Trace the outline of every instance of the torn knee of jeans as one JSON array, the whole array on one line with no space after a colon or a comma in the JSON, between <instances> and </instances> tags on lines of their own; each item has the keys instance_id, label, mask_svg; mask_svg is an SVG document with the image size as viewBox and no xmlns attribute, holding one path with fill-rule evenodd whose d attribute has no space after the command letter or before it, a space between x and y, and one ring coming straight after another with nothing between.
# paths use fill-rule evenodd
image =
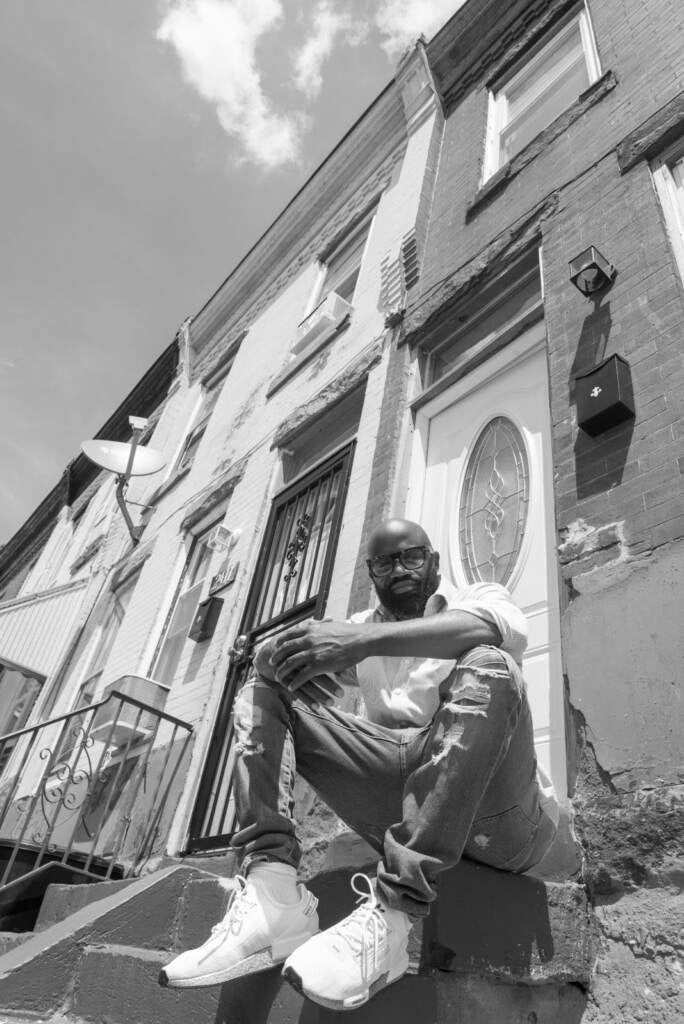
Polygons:
<instances>
[{"instance_id":1,"label":"torn knee of jeans","mask_svg":"<svg viewBox=\"0 0 684 1024\"><path fill-rule=\"evenodd\" d=\"M466 652L459 660L457 664L457 669L470 672L479 676L489 678L504 678L510 676L510 669L506 657L500 648L483 644Z\"/></svg>"},{"instance_id":2,"label":"torn knee of jeans","mask_svg":"<svg viewBox=\"0 0 684 1024\"><path fill-rule=\"evenodd\" d=\"M456 713L486 716L491 696L489 685L479 683L477 679L459 681L451 690L443 706L445 710Z\"/></svg>"},{"instance_id":3,"label":"torn knee of jeans","mask_svg":"<svg viewBox=\"0 0 684 1024\"><path fill-rule=\"evenodd\" d=\"M431 764L436 765L446 757L452 749L462 749L461 738L464 730L459 726L451 729L446 732L441 742L440 749L434 752L431 757Z\"/></svg>"},{"instance_id":4,"label":"torn knee of jeans","mask_svg":"<svg viewBox=\"0 0 684 1024\"><path fill-rule=\"evenodd\" d=\"M456 667L462 672L465 672L481 678L501 678L508 679L511 673L507 667L503 668L490 666L482 666L467 664L460 664Z\"/></svg>"}]
</instances>

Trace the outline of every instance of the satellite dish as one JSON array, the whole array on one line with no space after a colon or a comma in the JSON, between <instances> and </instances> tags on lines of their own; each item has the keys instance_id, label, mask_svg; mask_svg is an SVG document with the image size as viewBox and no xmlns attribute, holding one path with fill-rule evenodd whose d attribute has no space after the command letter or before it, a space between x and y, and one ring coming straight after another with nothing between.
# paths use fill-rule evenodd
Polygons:
<instances>
[{"instance_id":1,"label":"satellite dish","mask_svg":"<svg viewBox=\"0 0 684 1024\"><path fill-rule=\"evenodd\" d=\"M132 445L127 443L95 439L82 442L81 449L88 459L102 468L120 475L126 474L130 458ZM164 467L166 461L165 456L158 450L139 445L135 449L132 467L129 476L142 476L154 474Z\"/></svg>"}]
</instances>

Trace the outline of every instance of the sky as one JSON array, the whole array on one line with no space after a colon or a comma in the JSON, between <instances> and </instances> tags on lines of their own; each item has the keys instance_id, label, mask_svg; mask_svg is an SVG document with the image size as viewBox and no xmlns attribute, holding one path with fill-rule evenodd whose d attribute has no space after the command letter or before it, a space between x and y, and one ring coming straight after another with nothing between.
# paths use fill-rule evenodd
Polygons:
<instances>
[{"instance_id":1,"label":"sky","mask_svg":"<svg viewBox=\"0 0 684 1024\"><path fill-rule=\"evenodd\" d=\"M83 441L93 436L172 339L182 320L196 313L392 76L397 59L421 32L429 39L463 0L2 0L0 5L0 209L0 546L8 540L56 483Z\"/></svg>"}]
</instances>

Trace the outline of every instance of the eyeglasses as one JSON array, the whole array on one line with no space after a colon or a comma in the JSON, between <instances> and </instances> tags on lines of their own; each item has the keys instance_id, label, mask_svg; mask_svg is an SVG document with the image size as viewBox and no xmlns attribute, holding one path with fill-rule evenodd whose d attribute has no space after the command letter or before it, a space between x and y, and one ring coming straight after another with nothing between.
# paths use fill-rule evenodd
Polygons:
<instances>
[{"instance_id":1,"label":"eyeglasses","mask_svg":"<svg viewBox=\"0 0 684 1024\"><path fill-rule=\"evenodd\" d=\"M430 549L425 545L409 547L393 553L378 555L366 560L370 573L377 578L389 575L393 570L395 562L397 559L405 570L409 571L421 568L424 564Z\"/></svg>"}]
</instances>

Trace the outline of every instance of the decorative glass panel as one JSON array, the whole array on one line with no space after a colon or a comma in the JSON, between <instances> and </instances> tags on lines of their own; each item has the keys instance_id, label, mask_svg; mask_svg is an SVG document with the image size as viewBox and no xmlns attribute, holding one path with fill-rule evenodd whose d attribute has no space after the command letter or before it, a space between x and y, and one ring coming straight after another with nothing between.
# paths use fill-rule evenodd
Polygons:
<instances>
[{"instance_id":1,"label":"decorative glass panel","mask_svg":"<svg viewBox=\"0 0 684 1024\"><path fill-rule=\"evenodd\" d=\"M496 582L505 584L511 577L521 549L527 518L529 499L529 469L523 438L513 423L504 417L497 417L487 424L478 437L467 465L461 497L459 518L460 530L460 557L468 582Z\"/></svg>"}]
</instances>

